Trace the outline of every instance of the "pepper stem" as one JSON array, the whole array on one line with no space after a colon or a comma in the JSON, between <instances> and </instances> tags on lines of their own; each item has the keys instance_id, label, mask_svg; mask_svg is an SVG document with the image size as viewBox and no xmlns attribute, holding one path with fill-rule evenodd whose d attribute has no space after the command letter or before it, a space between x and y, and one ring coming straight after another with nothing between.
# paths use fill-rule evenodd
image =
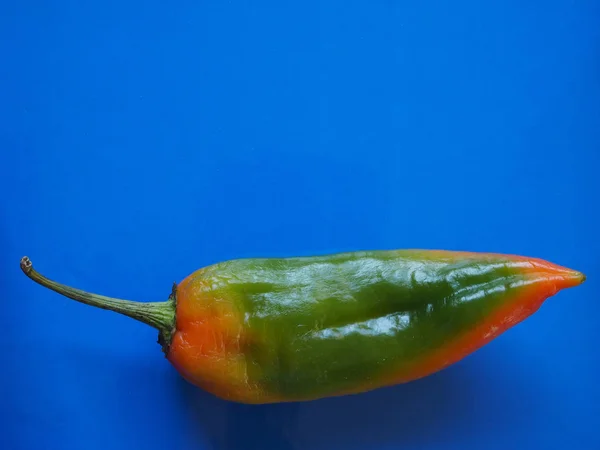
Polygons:
<instances>
[{"instance_id":1,"label":"pepper stem","mask_svg":"<svg viewBox=\"0 0 600 450\"><path fill-rule=\"evenodd\" d=\"M175 327L176 286L174 285L173 290L168 300L163 302L138 302L107 297L87 292L58 283L47 278L34 269L31 260L27 257L22 257L20 266L25 275L37 283L55 292L79 302L92 306L119 313L151 326L159 331L159 337L158 342L163 346L163 351L167 354Z\"/></svg>"}]
</instances>

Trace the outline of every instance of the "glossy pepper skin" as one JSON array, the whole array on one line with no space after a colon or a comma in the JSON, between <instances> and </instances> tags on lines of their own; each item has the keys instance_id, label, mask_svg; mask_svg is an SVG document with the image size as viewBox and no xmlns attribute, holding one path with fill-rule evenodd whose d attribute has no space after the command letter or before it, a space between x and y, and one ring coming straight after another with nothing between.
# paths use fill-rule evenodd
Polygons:
<instances>
[{"instance_id":1,"label":"glossy pepper skin","mask_svg":"<svg viewBox=\"0 0 600 450\"><path fill-rule=\"evenodd\" d=\"M28 258L22 261L22 268L31 278L64 295L86 303L117 311L148 323L158 329L166 357L185 379L223 399L245 403L266 403L300 401L364 392L417 379L441 370L470 354L535 312L545 300L562 289L578 285L586 279L583 274L539 259L500 254L421 250L387 250L355 252L310 257L232 260L205 267L191 274L175 287L169 301L160 303L137 303L96 296L51 282L34 271Z\"/></svg>"}]
</instances>

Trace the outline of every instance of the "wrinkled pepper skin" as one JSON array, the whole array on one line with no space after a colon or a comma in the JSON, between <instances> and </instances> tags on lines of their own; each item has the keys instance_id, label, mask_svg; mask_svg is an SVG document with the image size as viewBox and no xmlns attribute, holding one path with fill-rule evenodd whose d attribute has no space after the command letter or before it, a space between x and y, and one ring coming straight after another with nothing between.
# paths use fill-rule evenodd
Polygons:
<instances>
[{"instance_id":1,"label":"wrinkled pepper skin","mask_svg":"<svg viewBox=\"0 0 600 450\"><path fill-rule=\"evenodd\" d=\"M498 254L424 250L386 250L344 253L311 257L231 260L206 267L191 274L175 287L169 302L141 303L106 298L59 285L36 273L27 257L20 263L25 273L41 284L78 301L123 313L156 327L167 358L182 376L190 382L223 399L250 404L302 401L364 392L421 378L441 370L469 355L537 311L544 301L562 289L577 286L586 279L582 273L535 258Z\"/></svg>"}]
</instances>

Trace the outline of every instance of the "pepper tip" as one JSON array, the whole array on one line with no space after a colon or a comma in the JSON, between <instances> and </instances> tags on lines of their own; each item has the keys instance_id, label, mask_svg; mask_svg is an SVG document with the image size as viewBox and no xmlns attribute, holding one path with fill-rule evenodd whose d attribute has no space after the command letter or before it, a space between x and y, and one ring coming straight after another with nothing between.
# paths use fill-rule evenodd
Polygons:
<instances>
[{"instance_id":1,"label":"pepper tip","mask_svg":"<svg viewBox=\"0 0 600 450\"><path fill-rule=\"evenodd\" d=\"M571 270L566 273L562 274L558 277L558 281L557 285L561 288L568 288L575 287L580 285L586 281L586 275L580 271Z\"/></svg>"}]
</instances>

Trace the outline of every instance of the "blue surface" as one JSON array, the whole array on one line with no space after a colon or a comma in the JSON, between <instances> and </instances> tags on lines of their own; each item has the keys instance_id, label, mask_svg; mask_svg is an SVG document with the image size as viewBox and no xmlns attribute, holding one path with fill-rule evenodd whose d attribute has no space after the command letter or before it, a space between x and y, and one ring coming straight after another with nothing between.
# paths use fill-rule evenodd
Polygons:
<instances>
[{"instance_id":1,"label":"blue surface","mask_svg":"<svg viewBox=\"0 0 600 450\"><path fill-rule=\"evenodd\" d=\"M596 1L478 2L308 1L299 2L263 1L156 2L3 2L1 9L0 119L0 279L4 359L1 377L0 449L105 449L411 449L600 448L599 255L600 80L598 71L600 3ZM153 330L124 317L77 304L33 284L20 273L18 259L27 253L40 271L60 281L103 294L148 301L165 300L173 283L205 264L234 257L303 255L346 250L407 247L506 252L539 257L586 272L589 281L550 300L536 315L462 362L424 380L367 394L308 403L252 407L225 403L184 383L162 356Z\"/></svg>"}]
</instances>

